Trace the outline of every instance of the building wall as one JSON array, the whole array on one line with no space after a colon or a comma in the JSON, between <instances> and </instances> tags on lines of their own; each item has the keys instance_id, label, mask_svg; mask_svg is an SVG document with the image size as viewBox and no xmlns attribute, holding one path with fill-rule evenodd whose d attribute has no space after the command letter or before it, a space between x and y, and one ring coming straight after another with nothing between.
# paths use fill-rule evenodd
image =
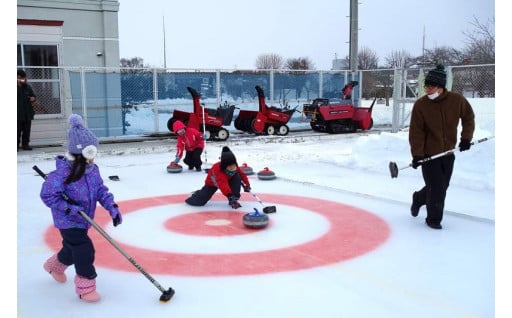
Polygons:
<instances>
[{"instance_id":1,"label":"building wall","mask_svg":"<svg viewBox=\"0 0 512 318\"><path fill-rule=\"evenodd\" d=\"M119 1L103 0L56 0L52 1L28 0L18 0L17 15L18 19L63 21L62 34L62 43L61 66L119 67L119 42L118 19ZM99 51L102 55L98 56Z\"/></svg>"},{"instance_id":2,"label":"building wall","mask_svg":"<svg viewBox=\"0 0 512 318\"><path fill-rule=\"evenodd\" d=\"M17 20L24 20L23 24L18 23L17 39L18 43L39 44L49 44L58 46L59 66L74 67L118 67L120 59L119 52L119 39L118 22L119 0L54 0L50 1L34 0L17 0ZM61 143L67 127L67 117L74 111L70 97L65 95L69 90L69 83L66 74L61 75L61 94L62 114L58 116L36 116L33 122L31 137L31 144L45 143ZM113 121L110 126L121 126L121 115L114 114L108 118ZM90 126L100 137L102 136L102 131ZM44 25L47 21L52 21L51 25ZM55 22L62 22L59 27ZM34 22L31 26L30 20ZM105 95L105 100L109 99Z\"/></svg>"}]
</instances>

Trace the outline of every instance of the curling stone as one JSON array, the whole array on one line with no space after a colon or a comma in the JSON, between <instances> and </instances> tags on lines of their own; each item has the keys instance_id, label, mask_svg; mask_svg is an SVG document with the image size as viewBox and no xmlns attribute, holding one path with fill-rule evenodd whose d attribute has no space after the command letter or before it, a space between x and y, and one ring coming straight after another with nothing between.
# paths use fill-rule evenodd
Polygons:
<instances>
[{"instance_id":1,"label":"curling stone","mask_svg":"<svg viewBox=\"0 0 512 318\"><path fill-rule=\"evenodd\" d=\"M276 178L276 176L274 172L272 171L267 167L265 167L265 168L257 173L257 175L258 179L263 180L272 180Z\"/></svg>"},{"instance_id":2,"label":"curling stone","mask_svg":"<svg viewBox=\"0 0 512 318\"><path fill-rule=\"evenodd\" d=\"M170 173L178 173L182 172L183 168L182 166L173 162L171 162L167 167L167 172Z\"/></svg>"},{"instance_id":3,"label":"curling stone","mask_svg":"<svg viewBox=\"0 0 512 318\"><path fill-rule=\"evenodd\" d=\"M245 214L243 217L243 221L244 225L248 228L257 229L265 228L269 223L269 218L267 214L261 213L255 208L254 207L255 212Z\"/></svg>"},{"instance_id":4,"label":"curling stone","mask_svg":"<svg viewBox=\"0 0 512 318\"><path fill-rule=\"evenodd\" d=\"M245 163L243 163L240 167L240 168L246 175L250 175L254 174L254 172L252 168Z\"/></svg>"}]
</instances>

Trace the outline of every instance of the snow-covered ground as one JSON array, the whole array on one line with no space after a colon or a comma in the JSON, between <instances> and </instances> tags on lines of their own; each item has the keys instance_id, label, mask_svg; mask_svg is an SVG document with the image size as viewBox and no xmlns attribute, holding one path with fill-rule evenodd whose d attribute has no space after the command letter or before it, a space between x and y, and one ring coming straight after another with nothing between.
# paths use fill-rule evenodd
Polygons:
<instances>
[{"instance_id":1,"label":"snow-covered ground","mask_svg":"<svg viewBox=\"0 0 512 318\"><path fill-rule=\"evenodd\" d=\"M250 177L253 191L265 205L275 205L278 213L269 215L271 223L264 230L252 231L244 228L240 221L243 214L263 207L252 195L243 193L241 210L232 211L220 195L201 208L187 206L183 201L189 193L201 187L206 174L199 172L167 173L165 167L174 157L175 141L171 139L154 146L127 144L125 151L111 151L109 144L101 144L97 162L107 185L114 194L124 214L124 223L115 229L100 208L95 219L118 242L162 285L176 289L176 296L167 304L157 302L161 292L92 228L97 252L98 290L104 298L97 304L84 304L76 298L71 279L65 284L57 284L41 267L59 241L52 229L50 212L38 198L42 180L31 168L35 164L47 173L53 169L55 163L40 154L19 153L17 167L17 317L162 317L347 317L495 317L495 219L502 216L495 203L495 138L474 146L468 151L456 154L455 168L446 201L443 231L434 231L424 224L425 208L416 219L409 214L411 194L423 185L421 171L406 167L411 161L406 131L362 134L326 135L311 137L258 137L207 143L205 157L207 166L218 160L222 146L229 145L240 164L246 163L257 172L268 166L277 176L274 180L259 180L254 174ZM471 100L477 115L475 139L494 136L494 100ZM378 125L391 118L391 107L379 106L374 110L374 122ZM391 160L403 168L397 178L391 178L388 166ZM141 127L149 122L130 117L132 125ZM109 175L119 175L120 181L108 180ZM72 268L65 273L72 278Z\"/></svg>"}]
</instances>

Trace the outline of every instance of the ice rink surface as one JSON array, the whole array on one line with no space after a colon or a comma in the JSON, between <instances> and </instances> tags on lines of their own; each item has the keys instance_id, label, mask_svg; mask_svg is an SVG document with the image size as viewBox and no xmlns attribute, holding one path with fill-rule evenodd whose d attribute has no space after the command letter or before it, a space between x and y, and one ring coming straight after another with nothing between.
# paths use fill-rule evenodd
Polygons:
<instances>
[{"instance_id":1,"label":"ice rink surface","mask_svg":"<svg viewBox=\"0 0 512 318\"><path fill-rule=\"evenodd\" d=\"M491 167L483 167L479 157L495 151L493 141L457 156L456 165L446 204L442 231L430 229L424 223L425 207L415 219L409 213L411 193L422 185L421 173L413 168L401 170L397 179L389 178L388 163L391 159L401 166L410 161L405 137L388 134L349 137L326 136L313 140L227 143L241 165L244 161L257 172L267 166L277 175L275 180L259 180L255 174L250 176L253 192L261 199L261 203L248 193L243 193L240 210L232 210L219 193L205 207L190 207L183 202L188 195L202 186L206 173L185 170L178 174L167 174L165 167L174 156L173 140L145 147L135 144L116 146L123 151L111 150L113 146L101 144L97 163L106 184L114 195L123 213L123 224L114 228L103 208L98 208L95 220L161 287L174 289L177 294L168 302L160 303L161 291L92 227L90 231L96 247L97 290L102 296L101 302L90 304L80 301L74 291L73 268L67 269L68 282L58 284L41 268L44 262L60 244L58 233L53 229L50 211L38 198L43 179L31 169L35 164L45 172L53 171L55 163L44 149L18 155L17 174L17 317L172 317L179 318L202 317L296 317L405 317L495 317L495 260L494 183L494 158ZM246 229L242 222L243 215L269 205L276 206L277 213L269 215L269 226L259 230ZM220 154L221 143L207 143L207 166L215 162ZM109 180L110 175L118 175L119 181Z\"/></svg>"}]
</instances>

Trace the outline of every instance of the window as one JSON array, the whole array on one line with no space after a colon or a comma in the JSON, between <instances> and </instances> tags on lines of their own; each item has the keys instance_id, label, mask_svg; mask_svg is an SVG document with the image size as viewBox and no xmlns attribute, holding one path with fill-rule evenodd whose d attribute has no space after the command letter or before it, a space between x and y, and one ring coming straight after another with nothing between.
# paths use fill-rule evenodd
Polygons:
<instances>
[{"instance_id":1,"label":"window","mask_svg":"<svg viewBox=\"0 0 512 318\"><path fill-rule=\"evenodd\" d=\"M60 75L58 65L58 49L57 45L45 45L17 44L17 62L18 68L24 69L27 74L27 78L28 82L32 87L39 103L35 107L36 115L51 114L61 114L60 81Z\"/></svg>"}]
</instances>

